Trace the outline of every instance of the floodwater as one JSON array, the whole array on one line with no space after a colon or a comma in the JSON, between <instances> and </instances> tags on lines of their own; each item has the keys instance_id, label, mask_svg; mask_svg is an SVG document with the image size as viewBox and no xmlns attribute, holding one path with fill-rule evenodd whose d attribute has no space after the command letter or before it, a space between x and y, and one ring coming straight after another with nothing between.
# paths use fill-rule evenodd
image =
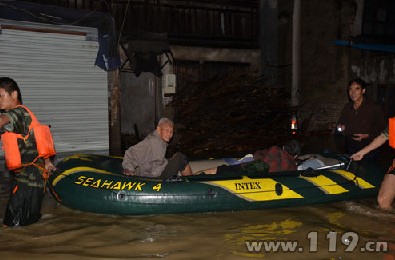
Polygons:
<instances>
[{"instance_id":1,"label":"floodwater","mask_svg":"<svg viewBox=\"0 0 395 260\"><path fill-rule=\"evenodd\" d=\"M120 216L92 214L69 209L57 203L47 194L44 200L42 209L43 217L38 223L26 227L0 228L0 259L154 259L158 258L171 259L387 259L395 259L395 212L383 212L377 208L375 198L314 206L234 212L226 212L195 214L141 216ZM0 219L3 215L7 200L7 179L2 176L0 187ZM277 242L271 245L268 241Z\"/></svg>"},{"instance_id":2,"label":"floodwater","mask_svg":"<svg viewBox=\"0 0 395 260\"><path fill-rule=\"evenodd\" d=\"M0 232L0 259L153 259L157 258L174 259L395 259L395 214L386 213L376 209L374 200L366 200L358 202L343 202L317 206L237 212L229 212L198 214L144 216L115 216L86 213L72 210L56 204L48 195L43 204L43 218L37 223L28 227L2 228ZM304 251L288 252L267 252L263 246L253 248L253 242L259 243L263 241L297 241ZM356 246L346 243L353 238L358 239ZM5 208L6 198L2 195L0 207Z\"/></svg>"}]
</instances>

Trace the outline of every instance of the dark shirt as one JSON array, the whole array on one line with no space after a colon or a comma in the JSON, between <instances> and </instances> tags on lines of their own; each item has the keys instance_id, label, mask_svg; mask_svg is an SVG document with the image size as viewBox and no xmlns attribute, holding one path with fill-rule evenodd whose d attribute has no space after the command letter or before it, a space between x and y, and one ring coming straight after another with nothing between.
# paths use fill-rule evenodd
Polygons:
<instances>
[{"instance_id":1,"label":"dark shirt","mask_svg":"<svg viewBox=\"0 0 395 260\"><path fill-rule=\"evenodd\" d=\"M386 122L384 114L379 106L372 101L364 97L361 106L357 109L353 109L353 101L345 105L341 113L338 123L345 125L346 147L347 153L352 154L358 151L367 145L384 130L386 126ZM353 134L369 134L369 137L361 140L363 141L357 141L351 138Z\"/></svg>"}]
</instances>

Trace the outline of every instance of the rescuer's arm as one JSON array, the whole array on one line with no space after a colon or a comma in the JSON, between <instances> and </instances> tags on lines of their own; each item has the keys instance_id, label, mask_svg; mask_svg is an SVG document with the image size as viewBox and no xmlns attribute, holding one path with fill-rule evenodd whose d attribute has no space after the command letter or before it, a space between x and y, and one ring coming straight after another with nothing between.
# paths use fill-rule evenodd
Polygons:
<instances>
[{"instance_id":1,"label":"rescuer's arm","mask_svg":"<svg viewBox=\"0 0 395 260\"><path fill-rule=\"evenodd\" d=\"M388 136L386 136L384 132L377 137L368 145L356 153L351 156L350 158L357 161L362 159L366 154L376 149L382 145L388 140Z\"/></svg>"}]
</instances>

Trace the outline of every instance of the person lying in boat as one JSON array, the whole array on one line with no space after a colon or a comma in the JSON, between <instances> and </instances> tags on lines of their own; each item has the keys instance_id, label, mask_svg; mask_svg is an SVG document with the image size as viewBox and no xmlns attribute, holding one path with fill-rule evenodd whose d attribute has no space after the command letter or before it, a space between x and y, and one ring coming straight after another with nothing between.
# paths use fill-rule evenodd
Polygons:
<instances>
[{"instance_id":1,"label":"person lying in boat","mask_svg":"<svg viewBox=\"0 0 395 260\"><path fill-rule=\"evenodd\" d=\"M297 167L295 159L300 152L300 145L296 141L292 141L281 148L277 146L272 146L267 149L261 150L257 150L254 154L248 161L241 159L239 163L231 165L223 165L201 171L201 173L208 174L235 174L264 173L268 173L282 171L293 171L297 170Z\"/></svg>"},{"instance_id":2,"label":"person lying in boat","mask_svg":"<svg viewBox=\"0 0 395 260\"><path fill-rule=\"evenodd\" d=\"M173 135L174 122L167 118L161 118L158 123L156 129L142 141L126 150L123 160L122 165L125 175L133 176L137 176L166 179L178 174L180 172L182 176L192 175L192 171L187 158L185 155L179 152L175 153L170 159L166 159L165 155L169 142Z\"/></svg>"}]
</instances>

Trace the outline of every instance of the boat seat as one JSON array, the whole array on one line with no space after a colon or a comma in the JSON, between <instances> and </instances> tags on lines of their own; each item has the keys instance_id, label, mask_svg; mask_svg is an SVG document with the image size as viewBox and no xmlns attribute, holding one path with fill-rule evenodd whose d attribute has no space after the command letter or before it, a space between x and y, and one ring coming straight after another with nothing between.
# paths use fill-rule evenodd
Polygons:
<instances>
[{"instance_id":1,"label":"boat seat","mask_svg":"<svg viewBox=\"0 0 395 260\"><path fill-rule=\"evenodd\" d=\"M190 161L189 163L191 167L193 173L196 173L200 171L212 168L217 167L221 165L227 165L226 161L223 159L210 159L206 160L200 160Z\"/></svg>"}]
</instances>

